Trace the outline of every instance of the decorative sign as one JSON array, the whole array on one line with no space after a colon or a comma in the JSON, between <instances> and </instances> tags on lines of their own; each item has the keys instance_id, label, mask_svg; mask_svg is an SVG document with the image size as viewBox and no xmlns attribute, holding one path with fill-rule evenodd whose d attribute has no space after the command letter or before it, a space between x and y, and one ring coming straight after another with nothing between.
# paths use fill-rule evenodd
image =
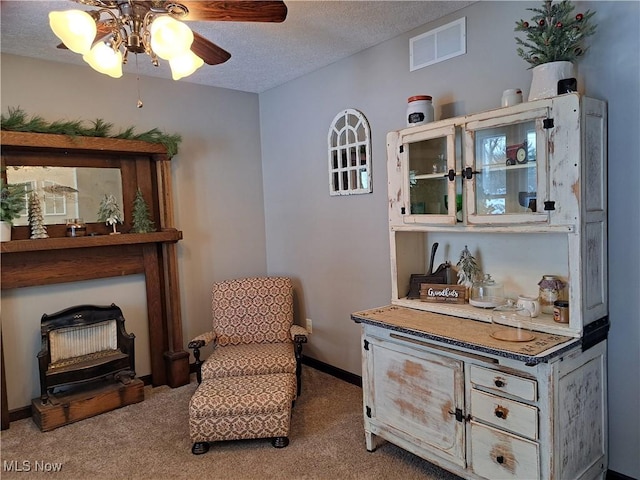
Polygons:
<instances>
[{"instance_id":1,"label":"decorative sign","mask_svg":"<svg viewBox=\"0 0 640 480\"><path fill-rule=\"evenodd\" d=\"M462 285L434 284L423 283L420 287L420 300L427 302L462 304L465 304L466 287Z\"/></svg>"}]
</instances>

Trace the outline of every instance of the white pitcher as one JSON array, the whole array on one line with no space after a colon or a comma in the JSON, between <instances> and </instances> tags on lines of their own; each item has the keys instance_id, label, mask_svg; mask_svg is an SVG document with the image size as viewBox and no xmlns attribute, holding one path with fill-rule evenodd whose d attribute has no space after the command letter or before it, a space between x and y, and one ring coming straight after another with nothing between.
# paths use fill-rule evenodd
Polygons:
<instances>
[{"instance_id":1,"label":"white pitcher","mask_svg":"<svg viewBox=\"0 0 640 480\"><path fill-rule=\"evenodd\" d=\"M539 298L525 295L519 295L517 303L518 307L524 308L530 312L532 318L537 317L540 313L540 304L538 299Z\"/></svg>"}]
</instances>

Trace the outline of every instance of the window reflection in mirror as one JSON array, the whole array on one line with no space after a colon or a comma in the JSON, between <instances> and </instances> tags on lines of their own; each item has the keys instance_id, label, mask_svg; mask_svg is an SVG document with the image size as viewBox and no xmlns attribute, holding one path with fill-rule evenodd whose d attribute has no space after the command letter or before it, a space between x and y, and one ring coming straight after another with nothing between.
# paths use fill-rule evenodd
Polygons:
<instances>
[{"instance_id":1,"label":"window reflection in mirror","mask_svg":"<svg viewBox=\"0 0 640 480\"><path fill-rule=\"evenodd\" d=\"M97 222L99 207L104 195L114 195L122 212L123 202L121 171L117 168L59 167L25 166L9 166L6 171L8 184L25 184L28 190L32 190L38 193L42 204L42 211L45 225L64 224L68 218L82 218L86 223ZM13 221L13 225L28 225L27 198L25 194L25 209L19 218Z\"/></svg>"}]
</instances>

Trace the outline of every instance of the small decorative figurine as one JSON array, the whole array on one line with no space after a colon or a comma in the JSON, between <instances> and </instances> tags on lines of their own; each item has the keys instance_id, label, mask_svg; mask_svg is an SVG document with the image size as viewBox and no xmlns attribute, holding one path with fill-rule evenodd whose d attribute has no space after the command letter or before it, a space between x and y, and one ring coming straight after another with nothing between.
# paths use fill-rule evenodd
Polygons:
<instances>
[{"instance_id":1,"label":"small decorative figurine","mask_svg":"<svg viewBox=\"0 0 640 480\"><path fill-rule=\"evenodd\" d=\"M28 218L31 234L30 239L40 239L49 238L44 222L41 203L39 195L35 192L31 192L28 196Z\"/></svg>"},{"instance_id":2,"label":"small decorative figurine","mask_svg":"<svg viewBox=\"0 0 640 480\"><path fill-rule=\"evenodd\" d=\"M104 222L113 228L113 232L110 234L117 234L121 233L116 230L116 226L118 223L122 223L122 213L118 204L114 196L105 194L99 207L98 216L98 221Z\"/></svg>"},{"instance_id":3,"label":"small decorative figurine","mask_svg":"<svg viewBox=\"0 0 640 480\"><path fill-rule=\"evenodd\" d=\"M132 233L147 233L156 231L154 223L151 219L149 209L140 189L138 187L133 205L132 220Z\"/></svg>"},{"instance_id":4,"label":"small decorative figurine","mask_svg":"<svg viewBox=\"0 0 640 480\"><path fill-rule=\"evenodd\" d=\"M459 261L456 265L458 268L458 284L466 286L468 289L472 287L475 277L480 273L480 269L477 264L476 260L465 245L465 246L461 253Z\"/></svg>"}]
</instances>

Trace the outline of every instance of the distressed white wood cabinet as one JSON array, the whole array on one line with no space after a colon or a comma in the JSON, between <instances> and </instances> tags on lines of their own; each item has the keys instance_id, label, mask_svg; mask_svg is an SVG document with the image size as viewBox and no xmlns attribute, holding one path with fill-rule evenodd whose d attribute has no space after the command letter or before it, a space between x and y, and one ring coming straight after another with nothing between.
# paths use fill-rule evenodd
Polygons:
<instances>
[{"instance_id":1,"label":"distressed white wood cabinet","mask_svg":"<svg viewBox=\"0 0 640 480\"><path fill-rule=\"evenodd\" d=\"M352 314L353 320L362 324L364 411L367 449L375 450L379 439L388 440L467 479L586 479L604 477L607 467L606 340L608 328L606 240L606 103L576 94L567 94L388 133L389 220L392 283L391 305ZM550 314L541 314L529 323L535 338L527 342L506 342L492 337L492 310L463 305L407 299L411 275L429 273L428 253L437 241L444 259L455 265L465 245L479 259L482 270L503 283L506 297L516 298L520 294L538 296L538 281L546 274L557 275L567 283L566 296L569 301L569 323L557 323Z\"/></svg>"}]
</instances>

